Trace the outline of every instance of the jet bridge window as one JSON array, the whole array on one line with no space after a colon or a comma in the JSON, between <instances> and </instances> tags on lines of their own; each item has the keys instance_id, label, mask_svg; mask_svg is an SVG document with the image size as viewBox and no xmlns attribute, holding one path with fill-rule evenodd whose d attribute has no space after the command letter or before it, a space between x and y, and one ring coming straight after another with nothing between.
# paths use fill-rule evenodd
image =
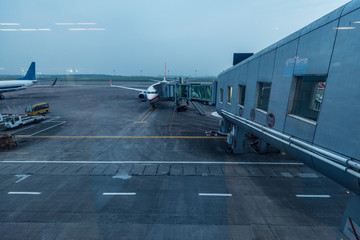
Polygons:
<instances>
[{"instance_id":1,"label":"jet bridge window","mask_svg":"<svg viewBox=\"0 0 360 240\"><path fill-rule=\"evenodd\" d=\"M181 85L183 86L179 86L178 89L178 90L181 92L177 95L180 96L183 98L188 98L188 86L186 85Z\"/></svg>"},{"instance_id":2,"label":"jet bridge window","mask_svg":"<svg viewBox=\"0 0 360 240\"><path fill-rule=\"evenodd\" d=\"M209 101L210 103L212 96L212 86L210 85L192 85L190 89L191 89L191 98L203 101Z\"/></svg>"},{"instance_id":3,"label":"jet bridge window","mask_svg":"<svg viewBox=\"0 0 360 240\"><path fill-rule=\"evenodd\" d=\"M227 89L227 103L230 104L231 104L232 98L232 87L228 86Z\"/></svg>"},{"instance_id":4,"label":"jet bridge window","mask_svg":"<svg viewBox=\"0 0 360 240\"><path fill-rule=\"evenodd\" d=\"M319 113L323 99L325 89L326 81L326 76L302 76L300 77L296 77L293 79L288 108L288 113L304 118L312 120L317 121Z\"/></svg>"},{"instance_id":5,"label":"jet bridge window","mask_svg":"<svg viewBox=\"0 0 360 240\"><path fill-rule=\"evenodd\" d=\"M246 86L244 85L238 85L238 93L237 104L240 106L244 106L245 96Z\"/></svg>"},{"instance_id":6,"label":"jet bridge window","mask_svg":"<svg viewBox=\"0 0 360 240\"><path fill-rule=\"evenodd\" d=\"M223 103L223 90L224 89L220 88L219 97L219 102L222 103Z\"/></svg>"},{"instance_id":7,"label":"jet bridge window","mask_svg":"<svg viewBox=\"0 0 360 240\"><path fill-rule=\"evenodd\" d=\"M269 100L270 96L271 87L271 83L259 82L258 81L257 88L257 92L256 103L255 105L257 109L260 109L266 112L268 111Z\"/></svg>"}]
</instances>

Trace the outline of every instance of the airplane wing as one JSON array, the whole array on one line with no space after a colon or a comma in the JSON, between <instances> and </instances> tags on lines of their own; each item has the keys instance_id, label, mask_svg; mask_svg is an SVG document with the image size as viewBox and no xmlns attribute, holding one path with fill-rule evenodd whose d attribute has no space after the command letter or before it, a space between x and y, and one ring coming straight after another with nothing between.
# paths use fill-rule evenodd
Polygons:
<instances>
[{"instance_id":1,"label":"airplane wing","mask_svg":"<svg viewBox=\"0 0 360 240\"><path fill-rule=\"evenodd\" d=\"M141 91L146 91L146 89L142 89L127 87L126 86L114 85L111 79L110 83L111 87L114 87L121 88L129 90L138 91L143 92Z\"/></svg>"},{"instance_id":2,"label":"airplane wing","mask_svg":"<svg viewBox=\"0 0 360 240\"><path fill-rule=\"evenodd\" d=\"M32 87L36 88L49 87L55 86L56 83L58 78L55 78L54 82L50 85L35 85Z\"/></svg>"}]
</instances>

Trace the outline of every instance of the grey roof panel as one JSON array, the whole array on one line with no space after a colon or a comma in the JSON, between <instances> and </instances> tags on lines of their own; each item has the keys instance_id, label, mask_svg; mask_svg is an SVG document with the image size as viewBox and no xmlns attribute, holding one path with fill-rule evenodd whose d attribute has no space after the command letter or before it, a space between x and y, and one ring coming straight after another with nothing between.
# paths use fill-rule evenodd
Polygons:
<instances>
[{"instance_id":1,"label":"grey roof panel","mask_svg":"<svg viewBox=\"0 0 360 240\"><path fill-rule=\"evenodd\" d=\"M310 24L301 29L300 32L301 32L300 36L302 36L308 33L312 30L312 26L314 23L314 22Z\"/></svg>"},{"instance_id":2,"label":"grey roof panel","mask_svg":"<svg viewBox=\"0 0 360 240\"><path fill-rule=\"evenodd\" d=\"M277 48L277 43L275 43L266 48L260 51L255 55L260 56L272 51Z\"/></svg>"},{"instance_id":3,"label":"grey roof panel","mask_svg":"<svg viewBox=\"0 0 360 240\"><path fill-rule=\"evenodd\" d=\"M342 13L342 17L343 16L359 8L360 8L360 1L358 0L352 0L352 1L345 5L345 7Z\"/></svg>"},{"instance_id":4,"label":"grey roof panel","mask_svg":"<svg viewBox=\"0 0 360 240\"><path fill-rule=\"evenodd\" d=\"M273 50L290 42L299 38L299 37L304 35L335 20L346 14L351 12L359 8L360 8L360 0L352 0L352 1L342 6L312 23L297 31L286 37L266 48L262 50L257 53L234 66L233 66L219 74L220 76L236 68L241 65L245 64Z\"/></svg>"},{"instance_id":5,"label":"grey roof panel","mask_svg":"<svg viewBox=\"0 0 360 240\"><path fill-rule=\"evenodd\" d=\"M339 18L340 18L344 8L347 5L344 5L340 7L332 12L328 14L316 21L311 24L311 31L323 26Z\"/></svg>"},{"instance_id":6,"label":"grey roof panel","mask_svg":"<svg viewBox=\"0 0 360 240\"><path fill-rule=\"evenodd\" d=\"M279 47L288 43L300 37L301 30L299 30L286 37L277 42L277 47Z\"/></svg>"}]
</instances>

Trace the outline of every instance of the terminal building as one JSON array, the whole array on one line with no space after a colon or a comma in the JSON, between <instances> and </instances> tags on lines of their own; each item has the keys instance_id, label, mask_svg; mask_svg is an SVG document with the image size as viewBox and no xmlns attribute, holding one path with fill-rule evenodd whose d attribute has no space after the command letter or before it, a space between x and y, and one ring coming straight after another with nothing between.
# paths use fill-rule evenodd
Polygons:
<instances>
[{"instance_id":1,"label":"terminal building","mask_svg":"<svg viewBox=\"0 0 360 240\"><path fill-rule=\"evenodd\" d=\"M234 54L234 66L219 74L218 78L216 110L223 118L221 124L221 131L228 134L228 142L235 153L242 153L246 133L250 133L259 139L259 150L264 153L274 148L284 151L346 187L355 193L360 194L360 108L357 102L360 98L360 0L354 0L256 54ZM357 222L360 223L359 205L357 209Z\"/></svg>"}]
</instances>

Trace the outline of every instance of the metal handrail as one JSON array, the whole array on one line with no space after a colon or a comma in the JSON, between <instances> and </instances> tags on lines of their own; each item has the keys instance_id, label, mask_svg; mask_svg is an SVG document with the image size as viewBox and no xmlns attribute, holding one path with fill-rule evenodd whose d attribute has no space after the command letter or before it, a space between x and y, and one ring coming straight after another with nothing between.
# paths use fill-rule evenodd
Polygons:
<instances>
[{"instance_id":1,"label":"metal handrail","mask_svg":"<svg viewBox=\"0 0 360 240\"><path fill-rule=\"evenodd\" d=\"M359 171L360 169L360 161L344 156L342 156L324 149L318 147L305 142L288 135L284 134L273 129L266 128L266 127L257 123L248 120L231 113L221 110L222 114L251 128L262 133L263 134L274 139L275 140L292 147L296 149L312 156L337 168L350 174L360 179L360 173L351 169L353 168Z\"/></svg>"}]
</instances>

